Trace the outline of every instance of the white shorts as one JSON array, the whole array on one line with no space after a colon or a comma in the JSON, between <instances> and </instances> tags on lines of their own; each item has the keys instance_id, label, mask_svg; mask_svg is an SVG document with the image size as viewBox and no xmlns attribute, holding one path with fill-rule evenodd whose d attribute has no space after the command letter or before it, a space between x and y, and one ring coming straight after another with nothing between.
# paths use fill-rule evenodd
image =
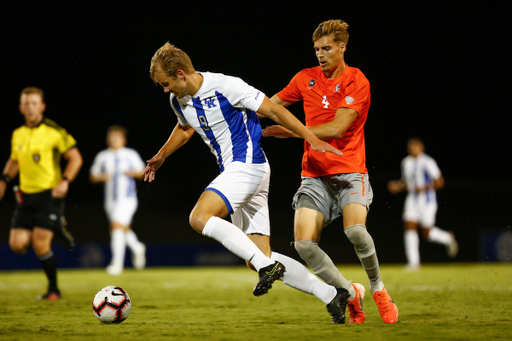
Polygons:
<instances>
[{"instance_id":1,"label":"white shorts","mask_svg":"<svg viewBox=\"0 0 512 341\"><path fill-rule=\"evenodd\" d=\"M132 221L133 216L136 211L138 206L138 202L136 198L131 198L133 199L118 200L105 203L104 207L105 209L108 220L112 223L113 222L120 224L124 226L130 226Z\"/></svg>"},{"instance_id":2,"label":"white shorts","mask_svg":"<svg viewBox=\"0 0 512 341\"><path fill-rule=\"evenodd\" d=\"M270 236L270 223L268 205L268 197L270 178L270 167L268 163L258 164L251 164L239 162L233 162L225 168L224 172L215 178L206 189L213 191L219 195L225 202L231 217L232 223L247 234L260 234Z\"/></svg>"},{"instance_id":3,"label":"white shorts","mask_svg":"<svg viewBox=\"0 0 512 341\"><path fill-rule=\"evenodd\" d=\"M426 195L420 194L416 195L412 195L408 194L406 198L404 207L403 218L404 221L413 222L419 223L422 227L429 228L435 226L435 219L437 211L437 200L427 200Z\"/></svg>"}]
</instances>

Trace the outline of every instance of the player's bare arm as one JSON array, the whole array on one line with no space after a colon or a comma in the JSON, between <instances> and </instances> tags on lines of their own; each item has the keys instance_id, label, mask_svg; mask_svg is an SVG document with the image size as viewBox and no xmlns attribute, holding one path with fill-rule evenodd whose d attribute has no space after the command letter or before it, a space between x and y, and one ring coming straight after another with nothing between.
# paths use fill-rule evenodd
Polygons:
<instances>
[{"instance_id":1,"label":"player's bare arm","mask_svg":"<svg viewBox=\"0 0 512 341\"><path fill-rule=\"evenodd\" d=\"M19 167L18 162L9 158L3 170L2 174L2 178L0 178L0 200L2 199L5 194L5 193L7 186L7 181L12 180L17 175L19 171Z\"/></svg>"},{"instance_id":2,"label":"player's bare arm","mask_svg":"<svg viewBox=\"0 0 512 341\"><path fill-rule=\"evenodd\" d=\"M99 175L96 175L90 174L89 178L92 184L93 183L103 183L108 181L111 177L111 175L107 173L103 173Z\"/></svg>"},{"instance_id":3,"label":"player's bare arm","mask_svg":"<svg viewBox=\"0 0 512 341\"><path fill-rule=\"evenodd\" d=\"M285 108L273 102L266 96L258 111L262 114L287 128L303 138L311 145L312 149L323 153L328 152L338 155L342 155L341 151L340 151L329 144L319 139L312 133L292 114Z\"/></svg>"},{"instance_id":4,"label":"player's bare arm","mask_svg":"<svg viewBox=\"0 0 512 341\"><path fill-rule=\"evenodd\" d=\"M338 139L342 138L354 121L357 119L358 115L357 111L347 108L339 108L337 111L333 121L327 122L320 125L309 127L310 131L315 134L315 136L322 140L329 139Z\"/></svg>"},{"instance_id":5,"label":"player's bare arm","mask_svg":"<svg viewBox=\"0 0 512 341\"><path fill-rule=\"evenodd\" d=\"M62 175L62 179L52 190L52 196L56 198L64 198L67 194L69 187L69 183L73 181L76 177L83 163L82 157L77 147L73 147L64 153L63 156L67 162L66 167Z\"/></svg>"},{"instance_id":6,"label":"player's bare arm","mask_svg":"<svg viewBox=\"0 0 512 341\"><path fill-rule=\"evenodd\" d=\"M399 179L401 180L393 180L388 182L388 188L389 192L393 194L397 194L407 189L407 183L405 180Z\"/></svg>"},{"instance_id":7,"label":"player's bare arm","mask_svg":"<svg viewBox=\"0 0 512 341\"><path fill-rule=\"evenodd\" d=\"M440 177L436 179L430 184L424 187L416 187L416 190L418 193L427 191L431 189L438 190L442 189L444 187L445 183L444 177L441 175Z\"/></svg>"},{"instance_id":8,"label":"player's bare arm","mask_svg":"<svg viewBox=\"0 0 512 341\"><path fill-rule=\"evenodd\" d=\"M179 123L178 122L166 143L164 145L154 157L147 161L147 165L142 174L144 181L148 181L151 182L155 180L155 173L161 166L167 157L168 157L178 149L188 142L194 133L194 129L190 126L184 126Z\"/></svg>"}]
</instances>

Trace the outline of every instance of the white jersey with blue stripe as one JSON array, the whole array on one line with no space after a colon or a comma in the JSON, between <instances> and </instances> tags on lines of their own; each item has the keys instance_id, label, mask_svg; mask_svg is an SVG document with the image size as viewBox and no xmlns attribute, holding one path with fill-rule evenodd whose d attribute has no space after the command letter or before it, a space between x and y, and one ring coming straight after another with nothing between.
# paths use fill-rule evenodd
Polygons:
<instances>
[{"instance_id":1,"label":"white jersey with blue stripe","mask_svg":"<svg viewBox=\"0 0 512 341\"><path fill-rule=\"evenodd\" d=\"M185 96L180 99L171 94L170 102L180 124L184 126L190 125L202 138L216 158L221 172L233 161L261 164L267 161L260 144L261 128L259 120L256 113L264 99L265 94L246 83L240 78L228 76L219 73L199 72L203 77L203 84L197 93L192 96Z\"/></svg>"},{"instance_id":2,"label":"white jersey with blue stripe","mask_svg":"<svg viewBox=\"0 0 512 341\"><path fill-rule=\"evenodd\" d=\"M402 179L406 181L409 195L425 195L427 202L436 201L436 191L432 188L425 192L417 193L416 187L422 188L433 183L433 181L437 179L441 176L441 172L435 160L425 153L421 153L415 158L410 155L404 158L402 162Z\"/></svg>"},{"instance_id":3,"label":"white jersey with blue stripe","mask_svg":"<svg viewBox=\"0 0 512 341\"><path fill-rule=\"evenodd\" d=\"M128 171L133 171L142 172L146 166L136 150L124 147L116 150L109 148L98 153L95 158L92 166L90 172L93 176L98 176L105 173L111 176L105 183L104 187L105 203L122 201L128 199L137 200L136 185L134 178L125 174Z\"/></svg>"}]
</instances>

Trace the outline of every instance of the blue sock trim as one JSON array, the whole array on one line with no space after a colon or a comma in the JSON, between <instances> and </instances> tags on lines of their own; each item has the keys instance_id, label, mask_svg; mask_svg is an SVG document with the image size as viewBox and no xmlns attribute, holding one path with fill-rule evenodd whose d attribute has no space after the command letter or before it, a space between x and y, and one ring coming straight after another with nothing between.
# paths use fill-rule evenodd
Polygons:
<instances>
[{"instance_id":1,"label":"blue sock trim","mask_svg":"<svg viewBox=\"0 0 512 341\"><path fill-rule=\"evenodd\" d=\"M214 188L206 188L205 191L209 190L214 192L220 196L222 198L226 205L230 214L233 214L234 212L230 203L228 199L218 190Z\"/></svg>"}]
</instances>

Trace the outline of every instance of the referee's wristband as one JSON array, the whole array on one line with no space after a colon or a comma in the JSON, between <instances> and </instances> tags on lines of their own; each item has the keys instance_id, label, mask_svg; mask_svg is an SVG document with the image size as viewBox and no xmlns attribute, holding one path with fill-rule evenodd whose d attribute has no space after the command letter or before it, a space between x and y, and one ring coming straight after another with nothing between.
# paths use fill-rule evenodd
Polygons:
<instances>
[{"instance_id":1,"label":"referee's wristband","mask_svg":"<svg viewBox=\"0 0 512 341\"><path fill-rule=\"evenodd\" d=\"M1 178L0 176L0 180L6 181L4 182L8 185L11 183L12 179L6 174L2 174Z\"/></svg>"}]
</instances>

